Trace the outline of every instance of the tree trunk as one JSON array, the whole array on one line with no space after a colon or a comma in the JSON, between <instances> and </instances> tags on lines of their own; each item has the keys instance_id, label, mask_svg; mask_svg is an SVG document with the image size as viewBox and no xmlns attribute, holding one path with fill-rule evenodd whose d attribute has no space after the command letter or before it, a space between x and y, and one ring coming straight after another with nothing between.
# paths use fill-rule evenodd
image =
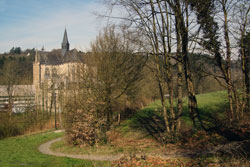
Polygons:
<instances>
[{"instance_id":1,"label":"tree trunk","mask_svg":"<svg viewBox=\"0 0 250 167\"><path fill-rule=\"evenodd\" d=\"M176 123L179 118L175 113L173 104L174 102L174 96L173 83L173 79L171 69L170 57L171 51L171 44L170 35L171 35L170 31L171 27L170 28L169 22L168 7L165 1L165 6L166 13L165 16L163 10L162 12L162 7L160 2L161 1L157 0L158 7L160 11L162 24L162 28L161 37L163 50L165 70L166 82L168 87L169 97L169 108L171 116L172 126L171 125L172 132L175 132L176 128ZM167 112L165 118L166 120L167 118ZM167 42L166 39L166 35L167 37ZM168 50L167 52L167 48L168 46ZM167 36L166 34L167 32Z\"/></svg>"},{"instance_id":2,"label":"tree trunk","mask_svg":"<svg viewBox=\"0 0 250 167\"><path fill-rule=\"evenodd\" d=\"M233 120L234 118L234 114L238 114L239 108L239 106L237 98L236 92L234 92L234 86L232 82L231 73L231 48L229 36L228 27L227 11L226 6L226 2L227 1L223 0L221 2L224 15L224 38L226 42L226 74L227 88L230 107L230 109L231 115ZM234 112L233 104L235 104L236 109Z\"/></svg>"},{"instance_id":3,"label":"tree trunk","mask_svg":"<svg viewBox=\"0 0 250 167\"><path fill-rule=\"evenodd\" d=\"M120 125L121 119L121 114L119 110L118 117L118 121L117 119L118 125Z\"/></svg>"},{"instance_id":4,"label":"tree trunk","mask_svg":"<svg viewBox=\"0 0 250 167\"><path fill-rule=\"evenodd\" d=\"M52 114L52 108L53 104L54 100L53 102L54 98L54 93L52 92L51 96L50 109L49 108L50 118Z\"/></svg>"},{"instance_id":5,"label":"tree trunk","mask_svg":"<svg viewBox=\"0 0 250 167\"><path fill-rule=\"evenodd\" d=\"M112 120L113 115L112 112L111 100L109 96L110 95L107 95L106 107L105 111L106 109L105 114L106 112L106 129L108 132L111 128L112 122L113 118ZM107 91L109 92L111 91ZM109 94L111 93L107 93Z\"/></svg>"},{"instance_id":6,"label":"tree trunk","mask_svg":"<svg viewBox=\"0 0 250 167\"><path fill-rule=\"evenodd\" d=\"M183 100L182 102L183 94L183 90L182 92L183 84L183 60L181 50L182 46L181 45L181 41L180 24L179 17L175 16L175 26L177 42L177 71L178 69L177 76L177 96L178 100L177 105L178 118L179 117L182 115L183 105ZM177 129L180 129L181 127L181 121L182 120L178 119L177 125Z\"/></svg>"},{"instance_id":7,"label":"tree trunk","mask_svg":"<svg viewBox=\"0 0 250 167\"><path fill-rule=\"evenodd\" d=\"M56 106L56 96L53 98L55 98L54 102L54 106L55 118L55 129L57 129L57 116L56 111L57 113Z\"/></svg>"},{"instance_id":8,"label":"tree trunk","mask_svg":"<svg viewBox=\"0 0 250 167\"><path fill-rule=\"evenodd\" d=\"M242 66L244 78L245 88L245 93L244 91L245 97L245 107L244 112L250 112L250 95L249 97L250 91L250 87L249 68L248 66L249 62L249 58L244 57L245 63L244 61L244 66Z\"/></svg>"},{"instance_id":9,"label":"tree trunk","mask_svg":"<svg viewBox=\"0 0 250 167\"><path fill-rule=\"evenodd\" d=\"M227 90L229 103L230 111L229 115L230 119L234 119L234 115L233 102L233 97L232 93L233 95L232 90L229 85L227 88Z\"/></svg>"},{"instance_id":10,"label":"tree trunk","mask_svg":"<svg viewBox=\"0 0 250 167\"><path fill-rule=\"evenodd\" d=\"M169 121L168 118L167 109L165 105L164 93L162 87L160 79L158 77L158 83L161 99L162 108L165 124L165 125L167 133L170 133Z\"/></svg>"},{"instance_id":11,"label":"tree trunk","mask_svg":"<svg viewBox=\"0 0 250 167\"><path fill-rule=\"evenodd\" d=\"M160 54L159 47L159 41L157 33L157 18L155 9L154 4L152 0L150 0L150 4L152 13L152 17L153 21L152 23L153 35L155 44L151 46L155 47L154 48L156 53L155 57L157 69L157 74L158 84L160 92L161 98L162 107L164 118L166 128L167 132L170 132L169 122L168 117L167 110L165 102L164 93L162 87L162 76L163 69L159 67L162 63L159 58ZM173 114L175 113L171 113L171 115ZM165 49L165 46L164 47Z\"/></svg>"},{"instance_id":12,"label":"tree trunk","mask_svg":"<svg viewBox=\"0 0 250 167\"><path fill-rule=\"evenodd\" d=\"M183 85L182 74L183 76L182 72L183 73L182 63L180 62L178 62L177 66L178 70L177 79L177 130L180 130L181 126L181 119L180 119L182 114L183 106L183 100L182 102L183 97L183 93L182 89Z\"/></svg>"},{"instance_id":13,"label":"tree trunk","mask_svg":"<svg viewBox=\"0 0 250 167\"><path fill-rule=\"evenodd\" d=\"M182 48L182 61L184 70L184 74L186 82L186 84L188 92L188 99L189 113L195 127L196 127L195 117L196 118L198 118L198 120L201 126L204 128L201 120L198 108L198 106L195 94L192 78L190 68L188 56L188 20L185 21L187 21L187 25L185 25L184 19L182 14L181 11L180 1L178 0L176 0L175 14L176 22L177 40L182 40L179 42L179 46L180 44ZM188 15L188 13L185 14ZM189 17L185 18L188 19L188 18ZM178 46L178 41L177 44Z\"/></svg>"},{"instance_id":14,"label":"tree trunk","mask_svg":"<svg viewBox=\"0 0 250 167\"><path fill-rule=\"evenodd\" d=\"M250 93L249 72L249 56L247 52L246 53L246 48L250 45L248 44L247 44L249 39L248 38L246 35L246 30L248 19L248 15L250 11L250 6L249 6L244 19L245 19L241 29L241 38L240 42L241 52L241 61L243 77L243 89L244 87L243 95L242 114L243 116L243 112L249 112L250 108L250 103L249 105L250 100L249 93ZM247 40L245 42L244 39L246 36Z\"/></svg>"}]
</instances>

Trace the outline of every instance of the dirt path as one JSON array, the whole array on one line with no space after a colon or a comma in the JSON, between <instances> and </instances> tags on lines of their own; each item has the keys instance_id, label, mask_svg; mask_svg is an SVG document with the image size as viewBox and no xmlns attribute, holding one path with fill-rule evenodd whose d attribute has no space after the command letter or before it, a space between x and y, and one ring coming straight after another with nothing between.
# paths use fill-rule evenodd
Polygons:
<instances>
[{"instance_id":1,"label":"dirt path","mask_svg":"<svg viewBox=\"0 0 250 167\"><path fill-rule=\"evenodd\" d=\"M64 153L56 152L51 151L50 148L51 144L52 144L59 141L63 139L63 137L59 137L61 138L54 139L43 144L38 147L38 149L41 153L45 154L50 155L61 157L66 157L79 159L90 160L110 161L112 161L120 159L125 154L109 155L102 155L80 154L82 155L76 154L68 154ZM170 158L183 157L183 155L172 154L166 155L161 155L147 154L147 156L151 156L163 158ZM135 154L140 157L142 155L140 154Z\"/></svg>"},{"instance_id":2,"label":"dirt path","mask_svg":"<svg viewBox=\"0 0 250 167\"><path fill-rule=\"evenodd\" d=\"M50 150L50 148L51 144L52 144L59 141L63 139L63 137L55 139L54 139L43 144L38 147L38 149L41 153L49 155L52 155L60 157L66 157L79 159L92 160L109 161L117 160L118 159L123 156L122 154L118 155L84 155L68 154L58 152L54 152Z\"/></svg>"},{"instance_id":3,"label":"dirt path","mask_svg":"<svg viewBox=\"0 0 250 167\"><path fill-rule=\"evenodd\" d=\"M51 144L52 144L59 141L63 139L63 137L55 139L54 139L43 144L38 147L38 149L41 153L49 155L57 156L62 157L66 157L79 159L92 160L108 161L112 161L120 159L125 154L109 155L103 155L83 154L70 154L58 152L54 152L50 150L50 148ZM136 153L137 156L145 155L150 156L164 158L162 159L168 158L191 157L195 157L199 155L213 154L220 149L221 149L222 146L224 147L225 145L221 145L219 146L218 146L209 150L205 150L202 152L194 152L189 150L183 149L179 149L181 148L176 149L176 147L170 148L169 148L167 153L165 152L152 153L148 153L144 154ZM57 132L56 130L55 133Z\"/></svg>"}]
</instances>

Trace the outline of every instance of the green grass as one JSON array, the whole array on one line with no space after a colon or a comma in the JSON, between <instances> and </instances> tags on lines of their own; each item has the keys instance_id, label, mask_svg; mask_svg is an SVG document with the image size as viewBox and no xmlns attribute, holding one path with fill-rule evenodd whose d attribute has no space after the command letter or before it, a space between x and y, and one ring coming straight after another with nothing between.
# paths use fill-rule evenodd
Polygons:
<instances>
[{"instance_id":1,"label":"green grass","mask_svg":"<svg viewBox=\"0 0 250 167\"><path fill-rule=\"evenodd\" d=\"M220 91L216 92L208 93L204 94L200 94L196 96L201 117L204 123L209 126L212 124L213 117L218 117L222 118L225 117L225 111L227 110L228 106L227 93L224 91ZM136 113L133 117L126 121L123 125L124 134L130 130L129 126L136 127L141 127L140 123L139 122L140 119L144 119L146 120L151 118L154 116L158 116L162 119L163 119L161 109L161 104L160 100L155 101ZM183 98L183 112L182 121L188 126L192 126L192 122L189 116L188 109L188 103L187 98ZM166 105L169 106L169 104L167 101ZM175 109L176 111L176 106Z\"/></svg>"},{"instance_id":2,"label":"green grass","mask_svg":"<svg viewBox=\"0 0 250 167\"><path fill-rule=\"evenodd\" d=\"M21 136L17 137L8 138L0 140L0 167L83 167L102 166L100 167L110 166L110 162L93 161L73 159L72 158L58 157L43 154L39 152L37 148L39 145L55 138L63 136L63 133L46 132L48 133L42 133L38 134Z\"/></svg>"}]
</instances>

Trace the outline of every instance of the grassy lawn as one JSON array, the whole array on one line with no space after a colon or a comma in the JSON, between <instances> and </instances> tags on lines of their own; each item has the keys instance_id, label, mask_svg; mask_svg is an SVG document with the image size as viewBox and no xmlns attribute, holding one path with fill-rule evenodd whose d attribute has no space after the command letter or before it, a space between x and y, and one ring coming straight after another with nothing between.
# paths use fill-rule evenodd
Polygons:
<instances>
[{"instance_id":1,"label":"grassy lawn","mask_svg":"<svg viewBox=\"0 0 250 167\"><path fill-rule=\"evenodd\" d=\"M207 93L203 94L199 94L195 97L197 97L198 106L201 113L202 114L212 113L217 112L222 112L225 108L228 102L227 95L226 91L219 91L215 92ZM152 103L143 109L142 111L147 110L158 110L162 107L161 106L160 100L156 100L156 101ZM187 98L184 98L183 101L183 105L184 117L185 117L188 111L188 107ZM167 105L168 107L168 102Z\"/></svg>"},{"instance_id":2,"label":"grassy lawn","mask_svg":"<svg viewBox=\"0 0 250 167\"><path fill-rule=\"evenodd\" d=\"M26 135L17 137L8 138L0 140L0 167L85 167L100 166L104 167L106 166L110 166L110 162L91 161L74 159L61 157L57 157L43 154L38 151L37 147L41 144L52 139L63 136L65 134L61 133L47 132L48 133L43 133L30 135Z\"/></svg>"}]
</instances>

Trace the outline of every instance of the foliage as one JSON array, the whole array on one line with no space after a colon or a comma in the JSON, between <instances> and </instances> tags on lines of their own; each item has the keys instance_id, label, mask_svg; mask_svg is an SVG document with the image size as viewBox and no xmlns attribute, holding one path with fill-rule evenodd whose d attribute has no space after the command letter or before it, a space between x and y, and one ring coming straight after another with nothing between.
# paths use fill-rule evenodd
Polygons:
<instances>
[{"instance_id":1,"label":"foliage","mask_svg":"<svg viewBox=\"0 0 250 167\"><path fill-rule=\"evenodd\" d=\"M79 103L72 103L74 102L69 103L65 106L64 117L65 127L67 135L67 139L68 143L75 145L86 146L92 146L100 142L102 142L101 140L105 139L105 133L101 132L102 121L96 117L95 105L92 105L84 95L81 96L86 98L80 98L82 99L81 104Z\"/></svg>"}]
</instances>

